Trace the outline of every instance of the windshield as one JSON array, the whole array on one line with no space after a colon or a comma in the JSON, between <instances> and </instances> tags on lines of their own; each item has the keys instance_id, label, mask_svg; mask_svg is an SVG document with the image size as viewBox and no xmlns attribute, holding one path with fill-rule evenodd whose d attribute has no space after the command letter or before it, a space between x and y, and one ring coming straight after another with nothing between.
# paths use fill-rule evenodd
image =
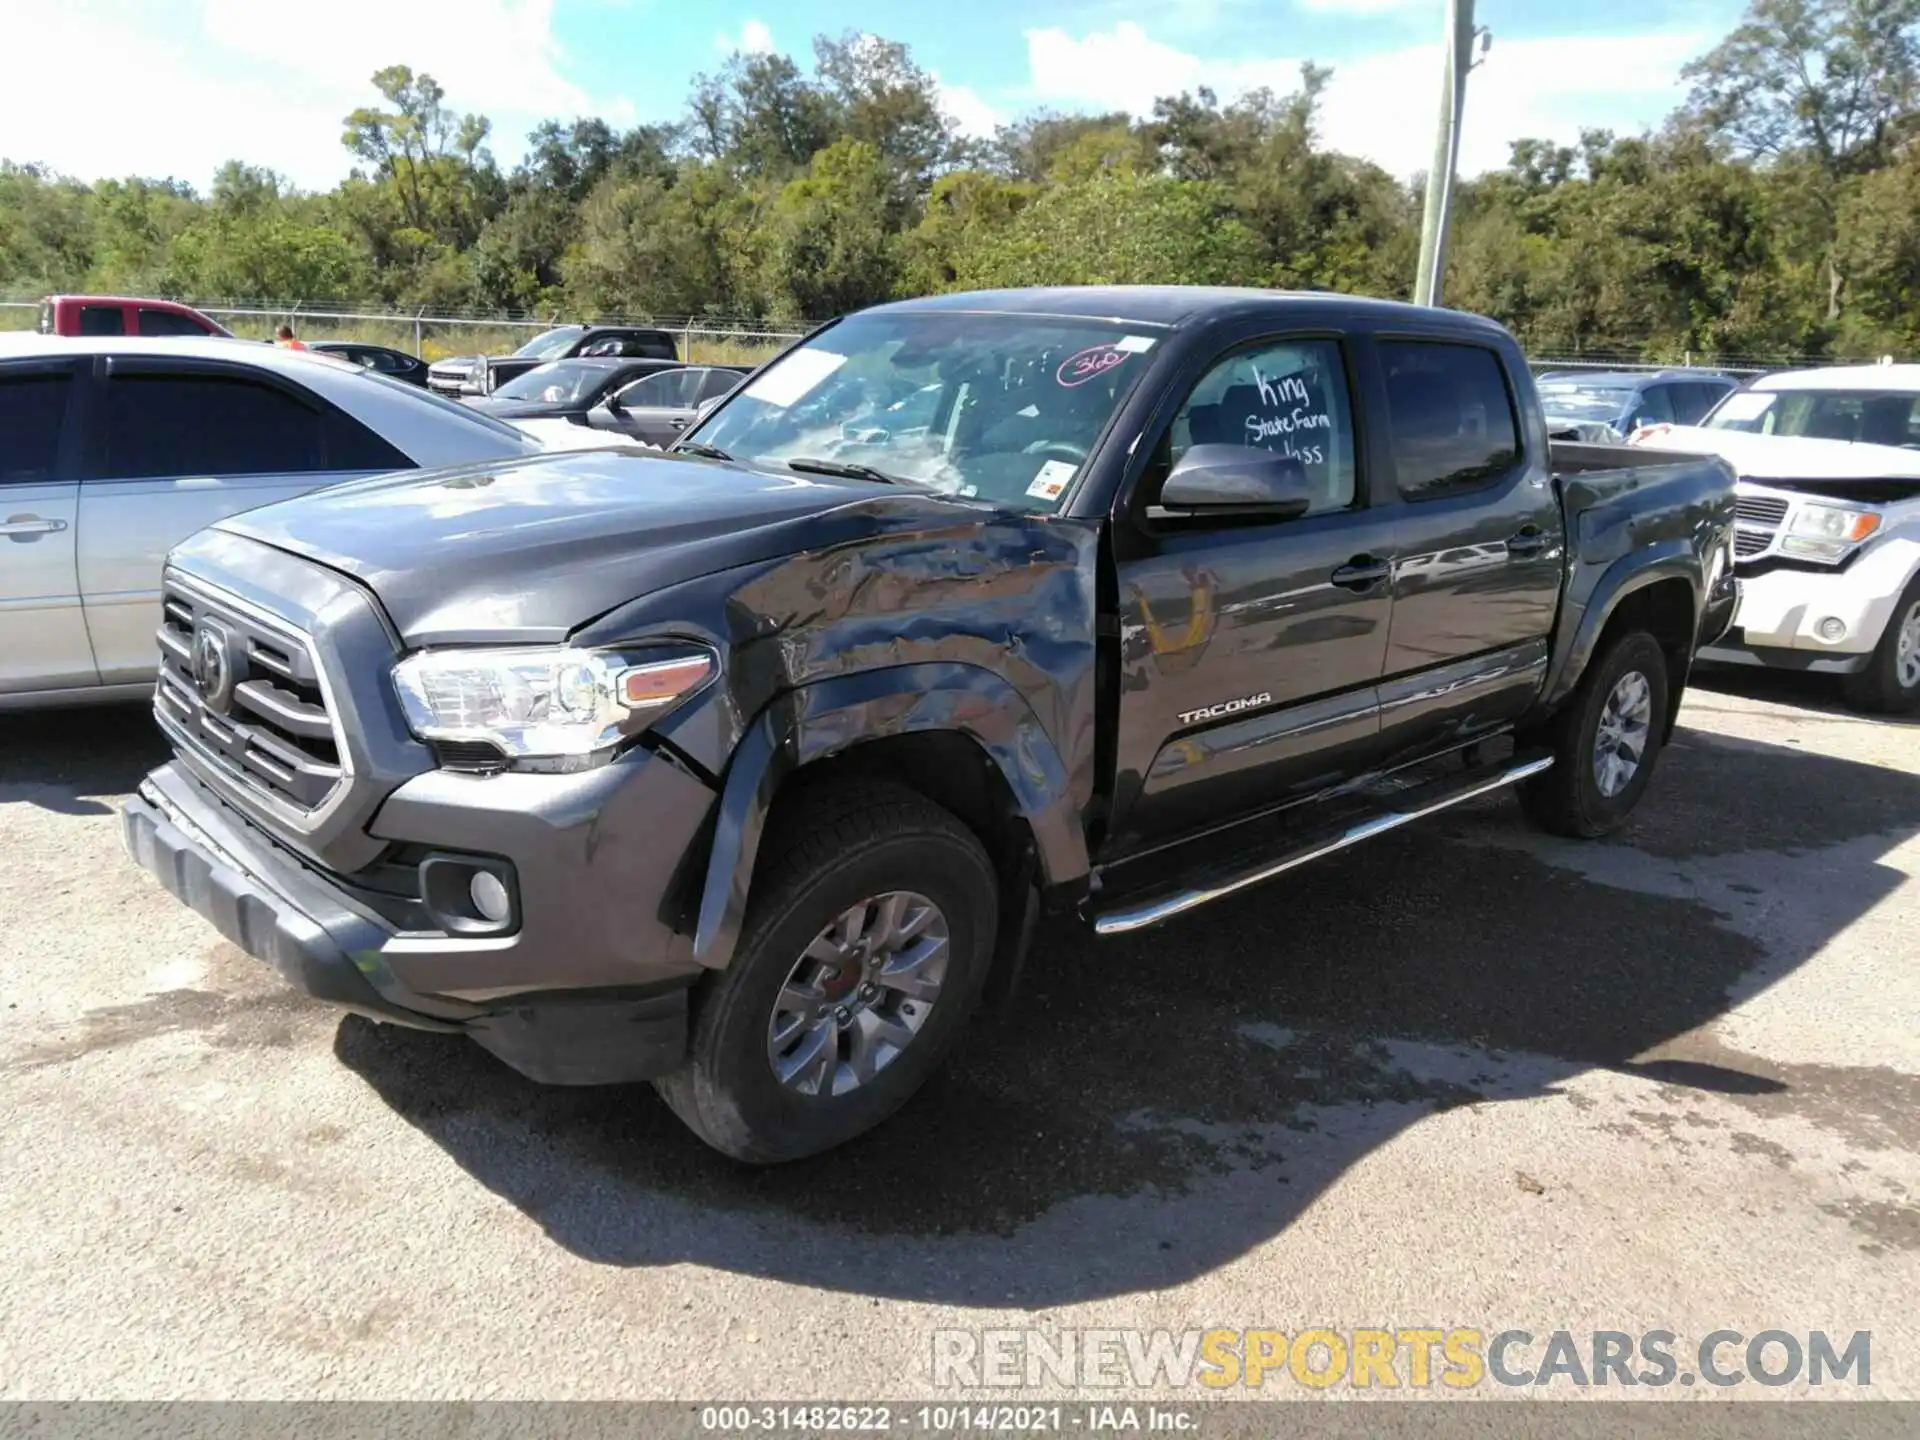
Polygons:
<instances>
[{"instance_id":1,"label":"windshield","mask_svg":"<svg viewBox=\"0 0 1920 1440\"><path fill-rule=\"evenodd\" d=\"M1920 394L1866 390L1750 390L1729 395L1705 422L1706 428L1791 437L1820 439L1920 450L1920 416L1915 413Z\"/></svg>"},{"instance_id":2,"label":"windshield","mask_svg":"<svg viewBox=\"0 0 1920 1440\"><path fill-rule=\"evenodd\" d=\"M589 398L607 383L610 373L605 367L573 361L543 364L504 383L492 392L495 398L525 401L568 403Z\"/></svg>"},{"instance_id":3,"label":"windshield","mask_svg":"<svg viewBox=\"0 0 1920 1440\"><path fill-rule=\"evenodd\" d=\"M1619 419L1626 410L1634 393L1631 389L1619 387L1599 387L1574 384L1549 384L1538 386L1544 411L1551 417L1570 420L1611 422Z\"/></svg>"},{"instance_id":4,"label":"windshield","mask_svg":"<svg viewBox=\"0 0 1920 1440\"><path fill-rule=\"evenodd\" d=\"M544 332L525 343L513 353L517 356L526 358L549 359L560 357L574 343L582 332L579 326L567 326Z\"/></svg>"},{"instance_id":5,"label":"windshield","mask_svg":"<svg viewBox=\"0 0 1920 1440\"><path fill-rule=\"evenodd\" d=\"M1143 373L1157 335L1097 321L1034 316L921 312L855 316L771 364L688 437L741 461L774 466L801 459L862 466L954 494L1032 510L1055 511L1112 414Z\"/></svg>"}]
</instances>

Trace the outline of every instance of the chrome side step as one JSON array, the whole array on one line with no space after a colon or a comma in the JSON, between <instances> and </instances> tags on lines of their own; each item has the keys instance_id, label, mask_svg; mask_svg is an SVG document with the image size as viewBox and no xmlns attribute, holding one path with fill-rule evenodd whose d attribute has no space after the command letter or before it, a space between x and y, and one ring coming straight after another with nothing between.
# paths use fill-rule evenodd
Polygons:
<instances>
[{"instance_id":1,"label":"chrome side step","mask_svg":"<svg viewBox=\"0 0 1920 1440\"><path fill-rule=\"evenodd\" d=\"M1098 935L1117 935L1148 928L1195 908L1273 878L1306 863L1350 847L1440 811L1540 774L1554 765L1552 755L1510 761L1497 768L1476 770L1403 793L1382 812L1291 850L1278 859L1259 863L1255 867L1098 914L1093 923Z\"/></svg>"}]
</instances>

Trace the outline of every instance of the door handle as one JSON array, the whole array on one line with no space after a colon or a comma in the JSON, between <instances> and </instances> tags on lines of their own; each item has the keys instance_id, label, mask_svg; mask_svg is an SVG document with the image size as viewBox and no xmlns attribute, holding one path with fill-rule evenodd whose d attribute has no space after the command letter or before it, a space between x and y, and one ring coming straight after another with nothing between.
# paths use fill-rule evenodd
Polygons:
<instances>
[{"instance_id":1,"label":"door handle","mask_svg":"<svg viewBox=\"0 0 1920 1440\"><path fill-rule=\"evenodd\" d=\"M0 536L6 536L22 542L32 541L42 535L62 532L67 529L67 520L55 518L49 519L31 515L15 515L0 523Z\"/></svg>"},{"instance_id":2,"label":"door handle","mask_svg":"<svg viewBox=\"0 0 1920 1440\"><path fill-rule=\"evenodd\" d=\"M667 423L670 429L679 430L685 428L689 421L683 418L674 417L668 419Z\"/></svg>"},{"instance_id":3,"label":"door handle","mask_svg":"<svg viewBox=\"0 0 1920 1440\"><path fill-rule=\"evenodd\" d=\"M1347 564L1335 570L1329 578L1333 585L1359 592L1365 591L1391 577L1391 563L1386 560L1364 554L1352 558Z\"/></svg>"},{"instance_id":4,"label":"door handle","mask_svg":"<svg viewBox=\"0 0 1920 1440\"><path fill-rule=\"evenodd\" d=\"M1507 540L1506 546L1509 557L1528 557L1539 553L1547 547L1548 536L1536 527L1528 526Z\"/></svg>"}]
</instances>

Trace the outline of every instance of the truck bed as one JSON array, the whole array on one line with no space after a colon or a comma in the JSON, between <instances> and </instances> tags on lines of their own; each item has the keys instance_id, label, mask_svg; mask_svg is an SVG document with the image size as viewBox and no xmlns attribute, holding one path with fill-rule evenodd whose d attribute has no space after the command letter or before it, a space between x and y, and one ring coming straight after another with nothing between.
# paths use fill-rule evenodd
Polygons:
<instances>
[{"instance_id":1,"label":"truck bed","mask_svg":"<svg viewBox=\"0 0 1920 1440\"><path fill-rule=\"evenodd\" d=\"M1551 468L1557 477L1603 470L1624 470L1697 463L1702 457L1694 452L1660 450L1649 446L1551 441L1549 447Z\"/></svg>"}]
</instances>

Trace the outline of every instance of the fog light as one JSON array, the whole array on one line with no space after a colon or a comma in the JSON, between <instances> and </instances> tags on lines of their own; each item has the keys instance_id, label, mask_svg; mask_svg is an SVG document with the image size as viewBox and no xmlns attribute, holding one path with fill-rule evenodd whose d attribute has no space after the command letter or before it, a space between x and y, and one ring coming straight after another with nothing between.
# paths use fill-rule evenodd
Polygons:
<instances>
[{"instance_id":1,"label":"fog light","mask_svg":"<svg viewBox=\"0 0 1920 1440\"><path fill-rule=\"evenodd\" d=\"M474 873L469 888L469 894L475 909L481 918L499 925L509 918L511 906L507 889L500 879L490 871L480 870Z\"/></svg>"},{"instance_id":2,"label":"fog light","mask_svg":"<svg viewBox=\"0 0 1920 1440\"><path fill-rule=\"evenodd\" d=\"M1840 641L1847 636L1847 627L1845 622L1838 618L1829 616L1819 621L1816 627L1816 632L1819 638L1830 643Z\"/></svg>"}]
</instances>

